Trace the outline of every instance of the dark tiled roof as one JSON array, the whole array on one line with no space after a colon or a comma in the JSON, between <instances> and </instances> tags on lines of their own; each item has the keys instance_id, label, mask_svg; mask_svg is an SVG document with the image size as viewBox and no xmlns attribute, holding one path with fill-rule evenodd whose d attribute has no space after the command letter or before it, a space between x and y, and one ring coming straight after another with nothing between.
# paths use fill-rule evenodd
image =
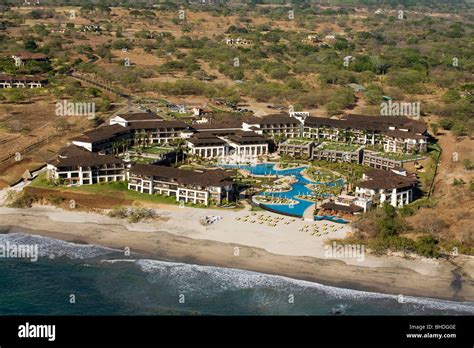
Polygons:
<instances>
[{"instance_id":1,"label":"dark tiled roof","mask_svg":"<svg viewBox=\"0 0 474 348\"><path fill-rule=\"evenodd\" d=\"M6 74L0 74L0 81L7 81L14 82L12 81L25 82L39 82L46 81L47 79L43 77L38 75L30 76L14 76Z\"/></svg>"},{"instance_id":2,"label":"dark tiled roof","mask_svg":"<svg viewBox=\"0 0 474 348\"><path fill-rule=\"evenodd\" d=\"M62 167L91 166L95 166L109 164L120 164L124 162L112 155L101 155L94 153L88 152L90 153L78 156L72 156L65 158L60 158L50 163L54 165L58 168Z\"/></svg>"},{"instance_id":3,"label":"dark tiled roof","mask_svg":"<svg viewBox=\"0 0 474 348\"><path fill-rule=\"evenodd\" d=\"M92 152L90 152L82 147L74 145L70 145L62 148L59 150L58 155L61 157L66 157L81 156L90 154Z\"/></svg>"},{"instance_id":4,"label":"dark tiled roof","mask_svg":"<svg viewBox=\"0 0 474 348\"><path fill-rule=\"evenodd\" d=\"M422 134L427 130L426 124L423 122L418 120L414 120L403 116L372 116L356 114L348 114L342 117L342 119L354 122L370 123L386 125L388 130L388 126L393 126L399 129L401 128L406 129L411 132Z\"/></svg>"},{"instance_id":5,"label":"dark tiled roof","mask_svg":"<svg viewBox=\"0 0 474 348\"><path fill-rule=\"evenodd\" d=\"M242 125L242 121L231 121L227 122L215 122L211 123L193 124L192 127L193 128L198 131L203 130L209 131L210 130L227 130L231 129L236 130L241 129Z\"/></svg>"},{"instance_id":6,"label":"dark tiled roof","mask_svg":"<svg viewBox=\"0 0 474 348\"><path fill-rule=\"evenodd\" d=\"M240 130L236 129L223 129L221 130L210 130L200 131L194 134L193 137L204 138L210 138L218 136L224 136L234 134L238 131Z\"/></svg>"},{"instance_id":7,"label":"dark tiled roof","mask_svg":"<svg viewBox=\"0 0 474 348\"><path fill-rule=\"evenodd\" d=\"M188 140L188 141L196 146L214 146L223 145L226 143L225 141L214 136L215 137L202 137L204 138L198 137L193 137L189 139Z\"/></svg>"},{"instance_id":8,"label":"dark tiled roof","mask_svg":"<svg viewBox=\"0 0 474 348\"><path fill-rule=\"evenodd\" d=\"M344 129L350 129L348 128L357 129L375 131L388 130L388 127L382 124L365 121L356 121L326 118L322 117L317 117L311 116L306 118L305 122L305 126L326 126L339 128Z\"/></svg>"},{"instance_id":9,"label":"dark tiled roof","mask_svg":"<svg viewBox=\"0 0 474 348\"><path fill-rule=\"evenodd\" d=\"M235 133L228 136L226 138L233 142L241 145L250 144L260 144L265 143L267 142L265 138L251 131L236 131Z\"/></svg>"},{"instance_id":10,"label":"dark tiled roof","mask_svg":"<svg viewBox=\"0 0 474 348\"><path fill-rule=\"evenodd\" d=\"M106 140L115 136L123 135L128 134L129 130L117 124L109 125L97 128L86 132L82 135L73 139L74 141L90 142L92 143Z\"/></svg>"},{"instance_id":11,"label":"dark tiled roof","mask_svg":"<svg viewBox=\"0 0 474 348\"><path fill-rule=\"evenodd\" d=\"M48 57L44 54L40 53L24 52L13 53L12 55L20 58L24 60L36 60L47 59Z\"/></svg>"},{"instance_id":12,"label":"dark tiled roof","mask_svg":"<svg viewBox=\"0 0 474 348\"><path fill-rule=\"evenodd\" d=\"M406 129L409 131L404 134L416 134L414 133L423 134L426 130L426 126L423 122L410 119L405 117L385 116L348 115L346 115L340 119L332 119L328 118L311 116L306 118L305 123L306 126L324 126L335 127L343 129L355 129L371 131L390 131L389 127L394 127L398 129Z\"/></svg>"},{"instance_id":13,"label":"dark tiled roof","mask_svg":"<svg viewBox=\"0 0 474 348\"><path fill-rule=\"evenodd\" d=\"M292 117L285 113L281 113L277 114L273 114L261 117L249 117L244 120L248 124L261 124L259 125L268 124L302 124L297 119Z\"/></svg>"},{"instance_id":14,"label":"dark tiled roof","mask_svg":"<svg viewBox=\"0 0 474 348\"><path fill-rule=\"evenodd\" d=\"M157 120L155 121L149 121L133 122L129 124L128 129L167 129L171 128L178 129L185 129L189 127L186 123L178 121L173 121Z\"/></svg>"},{"instance_id":15,"label":"dark tiled roof","mask_svg":"<svg viewBox=\"0 0 474 348\"><path fill-rule=\"evenodd\" d=\"M412 132L397 130L391 130L389 131L383 132L384 135L395 138L410 139L417 139L415 140L427 139L427 137L426 136L417 134Z\"/></svg>"},{"instance_id":16,"label":"dark tiled roof","mask_svg":"<svg viewBox=\"0 0 474 348\"><path fill-rule=\"evenodd\" d=\"M72 139L76 141L91 142L91 143L103 141L118 136L125 135L131 131L138 130L144 130L167 129L174 128L175 130L180 129L185 129L188 127L185 123L177 121L166 121L158 120L156 121L149 121L135 122L126 127L124 127L118 124L103 126L90 131L84 133L80 136Z\"/></svg>"},{"instance_id":17,"label":"dark tiled roof","mask_svg":"<svg viewBox=\"0 0 474 348\"><path fill-rule=\"evenodd\" d=\"M177 182L178 184L189 185L196 185L205 187L214 186L220 187L230 185L232 182L231 175L232 174L222 169L218 169L201 172L161 166L145 164L136 164L131 168L130 173L138 175L149 176Z\"/></svg>"},{"instance_id":18,"label":"dark tiled roof","mask_svg":"<svg viewBox=\"0 0 474 348\"><path fill-rule=\"evenodd\" d=\"M389 189L409 187L415 185L417 181L415 174L407 174L407 176L397 174L392 171L386 171L375 169L370 169L365 172L365 175L370 179L361 181L356 184L356 187L371 189Z\"/></svg>"},{"instance_id":19,"label":"dark tiled roof","mask_svg":"<svg viewBox=\"0 0 474 348\"><path fill-rule=\"evenodd\" d=\"M333 202L329 202L321 205L321 208L329 210L338 211L349 213L353 213L363 211L363 208L353 204L348 205L343 205L337 204Z\"/></svg>"},{"instance_id":20,"label":"dark tiled roof","mask_svg":"<svg viewBox=\"0 0 474 348\"><path fill-rule=\"evenodd\" d=\"M134 113L129 113L116 115L118 116L128 121L128 122L143 121L154 121L161 120L163 119L159 116L153 113L149 112L138 112Z\"/></svg>"}]
</instances>

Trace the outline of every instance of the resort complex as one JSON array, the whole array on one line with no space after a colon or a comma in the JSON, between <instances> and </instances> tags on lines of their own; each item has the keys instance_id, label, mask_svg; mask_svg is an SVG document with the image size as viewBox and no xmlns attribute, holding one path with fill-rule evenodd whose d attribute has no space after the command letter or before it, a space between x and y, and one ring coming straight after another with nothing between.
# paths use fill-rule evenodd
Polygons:
<instances>
[{"instance_id":1,"label":"resort complex","mask_svg":"<svg viewBox=\"0 0 474 348\"><path fill-rule=\"evenodd\" d=\"M210 328L193 326L183 335L174 335L153 317L200 316L339 316L345 317L382 315L463 316L474 313L474 85L474 0L356 1L102 0L0 0L0 277L6 285L0 293L0 311L9 316L26 315L6 327L13 344L46 343L48 338L39 334L43 327L57 328L57 343L65 345L68 332L109 344L135 342L144 335L157 344L157 328L168 331L172 342L194 339ZM447 325L431 325L433 320L380 323L382 330L363 322L335 326L346 334L336 336L348 342L387 343L390 326L399 343L416 342L463 343L469 330L448 318ZM309 323L308 341L313 343L326 333L333 345L334 320ZM261 342L283 341L274 321L268 331L254 323L248 327L263 335ZM137 330L124 321L110 322L109 316L145 316L147 320L130 320ZM62 317L87 315L84 330ZM104 317L115 329L106 332L91 316ZM35 314L36 338L22 324ZM297 344L301 336L287 330L288 342ZM219 320L230 334L236 327ZM60 315L58 323L47 318Z\"/></svg>"},{"instance_id":2,"label":"resort complex","mask_svg":"<svg viewBox=\"0 0 474 348\"><path fill-rule=\"evenodd\" d=\"M289 216L304 217L311 214L306 210L310 207L316 211L344 216L365 212L372 206L386 202L395 207L400 207L413 201L416 197L417 177L403 168L404 163L422 159L428 144L427 129L423 122L403 117L347 115L337 119L311 116L304 112L279 113L262 117L249 116L238 119L216 121L210 116L194 122L167 120L151 112L130 112L113 116L108 124L86 132L72 139L72 144L61 150L57 157L48 163L48 178L72 186L126 180L128 189L146 194L172 196L179 202L208 206L212 205L233 204L240 198L249 198L251 204ZM310 169L312 161L353 164L368 168L358 181L322 167ZM256 187L242 184L241 175L272 180L274 184ZM278 184L279 180L287 178L283 184Z\"/></svg>"}]
</instances>

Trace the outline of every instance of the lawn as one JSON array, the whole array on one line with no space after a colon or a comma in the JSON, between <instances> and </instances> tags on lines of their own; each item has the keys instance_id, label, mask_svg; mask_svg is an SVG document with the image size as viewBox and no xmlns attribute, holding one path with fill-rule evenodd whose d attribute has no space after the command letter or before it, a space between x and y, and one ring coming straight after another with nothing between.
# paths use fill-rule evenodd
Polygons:
<instances>
[{"instance_id":1,"label":"lawn","mask_svg":"<svg viewBox=\"0 0 474 348\"><path fill-rule=\"evenodd\" d=\"M59 186L52 185L46 178L46 175L43 173L33 180L31 184L32 187L54 190L58 192L72 192L89 194L93 194L142 202L177 205L179 204L173 196L152 195L131 190L128 190L128 183L123 181L116 182L98 183L99 184L77 186L73 187ZM186 203L185 206L199 208L210 208L199 204ZM212 209L225 209L229 210L231 208L227 208L216 206L211 206ZM242 207L232 208L233 209L240 210Z\"/></svg>"},{"instance_id":2,"label":"lawn","mask_svg":"<svg viewBox=\"0 0 474 348\"><path fill-rule=\"evenodd\" d=\"M289 140L288 138L286 142L289 144L296 145L306 145L313 141L311 139L299 138L290 138Z\"/></svg>"},{"instance_id":3,"label":"lawn","mask_svg":"<svg viewBox=\"0 0 474 348\"><path fill-rule=\"evenodd\" d=\"M340 178L341 178L341 175L337 175L337 174L329 170L319 167L311 167L306 170L306 171L308 175L313 181L320 182L331 182Z\"/></svg>"},{"instance_id":4,"label":"lawn","mask_svg":"<svg viewBox=\"0 0 474 348\"><path fill-rule=\"evenodd\" d=\"M352 152L357 150L360 146L360 145L341 144L339 143L325 143L322 148L322 150L341 151L348 151Z\"/></svg>"},{"instance_id":5,"label":"lawn","mask_svg":"<svg viewBox=\"0 0 474 348\"><path fill-rule=\"evenodd\" d=\"M405 161L412 161L417 159L421 159L425 156L423 156L419 154L410 154L394 153L382 152L378 152L377 155L378 156L392 160Z\"/></svg>"},{"instance_id":6,"label":"lawn","mask_svg":"<svg viewBox=\"0 0 474 348\"><path fill-rule=\"evenodd\" d=\"M32 187L44 188L58 191L59 192L72 192L92 194L99 194L104 196L117 197L133 200L153 203L172 204L177 204L175 197L162 196L158 195L151 195L129 190L126 182L115 182L101 183L90 185L85 185L73 187L59 186L51 185L47 180L45 174L40 174L31 184Z\"/></svg>"},{"instance_id":7,"label":"lawn","mask_svg":"<svg viewBox=\"0 0 474 348\"><path fill-rule=\"evenodd\" d=\"M141 151L142 153L153 154L161 154L168 153L174 150L170 147L166 147L152 146L154 147L150 147L139 149L139 151ZM136 150L137 152L138 150L138 149Z\"/></svg>"}]
</instances>

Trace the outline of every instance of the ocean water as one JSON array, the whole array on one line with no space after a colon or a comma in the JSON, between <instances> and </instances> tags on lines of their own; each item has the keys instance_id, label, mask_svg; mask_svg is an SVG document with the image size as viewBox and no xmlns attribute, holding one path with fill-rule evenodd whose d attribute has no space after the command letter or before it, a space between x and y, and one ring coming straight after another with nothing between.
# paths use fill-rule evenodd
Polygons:
<instances>
[{"instance_id":1,"label":"ocean water","mask_svg":"<svg viewBox=\"0 0 474 348\"><path fill-rule=\"evenodd\" d=\"M16 233L0 236L0 244L38 244L40 257L36 263L25 259L0 258L0 315L474 315L474 304L405 296L401 304L398 296L343 289L305 281L241 270L144 259L127 259L123 254L111 249L95 246L74 244L47 238ZM75 298L75 303L71 303L72 294Z\"/></svg>"}]
</instances>

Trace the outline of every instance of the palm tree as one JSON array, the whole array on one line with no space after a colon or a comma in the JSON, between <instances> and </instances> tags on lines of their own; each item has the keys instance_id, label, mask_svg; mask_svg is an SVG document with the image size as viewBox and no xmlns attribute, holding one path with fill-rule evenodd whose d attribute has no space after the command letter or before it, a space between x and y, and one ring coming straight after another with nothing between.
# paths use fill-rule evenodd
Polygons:
<instances>
[{"instance_id":1,"label":"palm tree","mask_svg":"<svg viewBox=\"0 0 474 348\"><path fill-rule=\"evenodd\" d=\"M117 154L118 144L118 142L117 141L113 141L112 144L112 152L115 156Z\"/></svg>"},{"instance_id":2,"label":"palm tree","mask_svg":"<svg viewBox=\"0 0 474 348\"><path fill-rule=\"evenodd\" d=\"M140 133L140 144L142 149L146 147L145 144L146 146L146 132L145 130L141 130Z\"/></svg>"},{"instance_id":3,"label":"palm tree","mask_svg":"<svg viewBox=\"0 0 474 348\"><path fill-rule=\"evenodd\" d=\"M183 152L182 151L182 149L185 143L185 140L181 138L177 138L172 141L176 156L175 157L175 162L176 166L178 162L179 153Z\"/></svg>"},{"instance_id":4,"label":"palm tree","mask_svg":"<svg viewBox=\"0 0 474 348\"><path fill-rule=\"evenodd\" d=\"M145 135L147 145L148 144L152 144L153 140L152 139L152 135L151 131L147 131Z\"/></svg>"},{"instance_id":5,"label":"palm tree","mask_svg":"<svg viewBox=\"0 0 474 348\"><path fill-rule=\"evenodd\" d=\"M354 138L354 134L353 132L349 130L349 131L346 132L346 135L349 139L349 143L351 146L352 142L353 138Z\"/></svg>"}]
</instances>

